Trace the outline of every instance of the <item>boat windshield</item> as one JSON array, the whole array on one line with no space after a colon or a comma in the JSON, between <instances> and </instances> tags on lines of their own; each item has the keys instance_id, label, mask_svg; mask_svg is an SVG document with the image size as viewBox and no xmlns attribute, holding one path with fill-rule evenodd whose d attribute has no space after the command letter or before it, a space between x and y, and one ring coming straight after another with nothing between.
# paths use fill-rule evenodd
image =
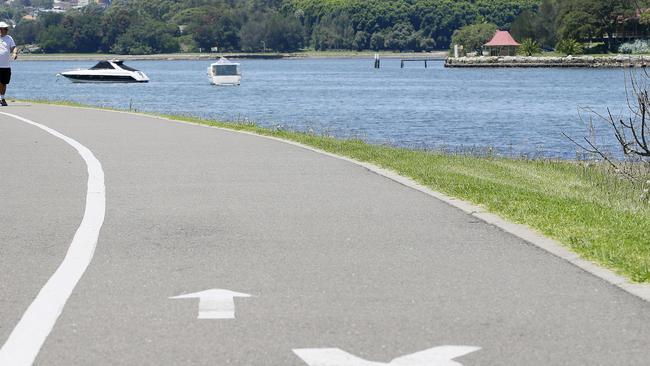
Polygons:
<instances>
[{"instance_id":1,"label":"boat windshield","mask_svg":"<svg viewBox=\"0 0 650 366\"><path fill-rule=\"evenodd\" d=\"M105 61L100 61L94 66L90 68L91 70L108 69L114 69L114 68L109 62Z\"/></svg>"},{"instance_id":2,"label":"boat windshield","mask_svg":"<svg viewBox=\"0 0 650 366\"><path fill-rule=\"evenodd\" d=\"M125 65L124 65L122 61L116 61L115 64L116 64L123 69L129 71L138 71L138 70Z\"/></svg>"},{"instance_id":3,"label":"boat windshield","mask_svg":"<svg viewBox=\"0 0 650 366\"><path fill-rule=\"evenodd\" d=\"M224 65L213 65L213 73L216 75L220 76L239 75L239 66L235 64L228 64Z\"/></svg>"}]
</instances>

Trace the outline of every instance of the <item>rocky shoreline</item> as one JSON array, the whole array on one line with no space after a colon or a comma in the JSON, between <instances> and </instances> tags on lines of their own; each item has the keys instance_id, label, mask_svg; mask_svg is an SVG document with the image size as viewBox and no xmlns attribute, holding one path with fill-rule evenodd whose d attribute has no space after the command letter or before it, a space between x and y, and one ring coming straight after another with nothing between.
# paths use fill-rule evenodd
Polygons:
<instances>
[{"instance_id":1,"label":"rocky shoreline","mask_svg":"<svg viewBox=\"0 0 650 366\"><path fill-rule=\"evenodd\" d=\"M445 62L445 67L456 68L477 68L475 67L492 68L500 67L505 68L545 68L549 67L558 68L614 68L637 67L646 67L650 62L650 56L616 55L618 56L606 56L602 57L586 56L546 57L507 56L499 57L490 57L486 56L472 57L447 58Z\"/></svg>"}]
</instances>

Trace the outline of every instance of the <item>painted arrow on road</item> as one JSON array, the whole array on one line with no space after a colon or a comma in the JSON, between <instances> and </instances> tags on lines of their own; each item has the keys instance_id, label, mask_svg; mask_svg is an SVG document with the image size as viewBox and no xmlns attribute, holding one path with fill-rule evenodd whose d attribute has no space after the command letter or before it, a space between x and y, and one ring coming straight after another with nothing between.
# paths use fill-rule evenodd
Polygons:
<instances>
[{"instance_id":1,"label":"painted arrow on road","mask_svg":"<svg viewBox=\"0 0 650 366\"><path fill-rule=\"evenodd\" d=\"M463 366L459 363L452 360L480 349L479 347L460 346L441 346L397 358L388 363L374 362L365 360L350 354L337 348L307 349L295 349L292 351L310 366L380 366L384 365L403 366Z\"/></svg>"},{"instance_id":2,"label":"painted arrow on road","mask_svg":"<svg viewBox=\"0 0 650 366\"><path fill-rule=\"evenodd\" d=\"M251 295L222 289L212 289L200 292L170 297L170 299L188 299L199 298L199 306L198 319L235 319L235 310L234 297L251 297Z\"/></svg>"}]
</instances>

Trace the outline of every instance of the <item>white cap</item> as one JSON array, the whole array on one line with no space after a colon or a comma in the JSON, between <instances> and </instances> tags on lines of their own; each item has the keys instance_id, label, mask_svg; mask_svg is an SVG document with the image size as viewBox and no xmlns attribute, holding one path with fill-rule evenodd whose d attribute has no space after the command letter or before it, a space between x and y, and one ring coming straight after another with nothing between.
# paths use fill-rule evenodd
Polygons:
<instances>
[{"instance_id":1,"label":"white cap","mask_svg":"<svg viewBox=\"0 0 650 366\"><path fill-rule=\"evenodd\" d=\"M1 21L0 22L0 28L10 28L9 24L5 23L7 22Z\"/></svg>"}]
</instances>

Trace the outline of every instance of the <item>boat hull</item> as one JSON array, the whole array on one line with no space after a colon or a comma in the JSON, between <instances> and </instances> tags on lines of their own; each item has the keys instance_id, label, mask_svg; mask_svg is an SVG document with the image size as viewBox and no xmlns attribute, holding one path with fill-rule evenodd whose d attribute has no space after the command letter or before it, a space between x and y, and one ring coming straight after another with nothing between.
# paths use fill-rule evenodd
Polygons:
<instances>
[{"instance_id":1,"label":"boat hull","mask_svg":"<svg viewBox=\"0 0 650 366\"><path fill-rule=\"evenodd\" d=\"M135 80L132 76L126 75L122 76L116 75L89 75L67 74L63 73L62 75L71 81L77 83L145 83L150 80Z\"/></svg>"},{"instance_id":2,"label":"boat hull","mask_svg":"<svg viewBox=\"0 0 650 366\"><path fill-rule=\"evenodd\" d=\"M210 76L210 80L213 85L222 86L237 86L241 84L241 78L240 74L235 76Z\"/></svg>"},{"instance_id":3,"label":"boat hull","mask_svg":"<svg viewBox=\"0 0 650 366\"><path fill-rule=\"evenodd\" d=\"M109 61L106 64L113 67L112 69L105 68L72 70L60 74L73 82L98 83L137 83L148 82L149 78L141 71L133 69L122 69L123 65L120 63Z\"/></svg>"}]
</instances>

